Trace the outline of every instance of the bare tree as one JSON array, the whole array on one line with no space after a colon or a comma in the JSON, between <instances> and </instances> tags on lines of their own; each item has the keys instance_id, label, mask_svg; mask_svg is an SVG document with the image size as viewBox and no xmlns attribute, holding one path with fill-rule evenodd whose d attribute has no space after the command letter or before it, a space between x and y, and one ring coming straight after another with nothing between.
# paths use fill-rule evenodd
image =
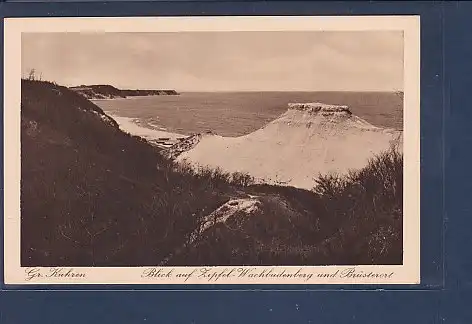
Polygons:
<instances>
[{"instance_id":1,"label":"bare tree","mask_svg":"<svg viewBox=\"0 0 472 324\"><path fill-rule=\"evenodd\" d=\"M35 80L35 77L36 71L33 67L29 72L28 76L28 80Z\"/></svg>"}]
</instances>

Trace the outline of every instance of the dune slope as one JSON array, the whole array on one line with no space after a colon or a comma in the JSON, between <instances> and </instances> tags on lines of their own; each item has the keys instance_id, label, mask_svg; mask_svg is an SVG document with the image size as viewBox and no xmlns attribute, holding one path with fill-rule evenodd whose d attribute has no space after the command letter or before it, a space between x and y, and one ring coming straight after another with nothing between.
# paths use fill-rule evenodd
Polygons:
<instances>
[{"instance_id":1,"label":"dune slope","mask_svg":"<svg viewBox=\"0 0 472 324\"><path fill-rule=\"evenodd\" d=\"M260 129L247 135L235 138L227 138L215 135L203 135L198 143L178 156L177 161L185 160L195 165L218 167L230 172L247 172L253 176L261 182L290 185L301 188L311 189L314 184L314 178L319 174L334 173L345 173L351 169L358 169L364 167L372 156L388 149L393 144L398 144L401 148L402 136L401 131L378 128L351 113L347 107L329 105L319 103L291 104L286 112L278 118Z\"/></svg>"}]
</instances>

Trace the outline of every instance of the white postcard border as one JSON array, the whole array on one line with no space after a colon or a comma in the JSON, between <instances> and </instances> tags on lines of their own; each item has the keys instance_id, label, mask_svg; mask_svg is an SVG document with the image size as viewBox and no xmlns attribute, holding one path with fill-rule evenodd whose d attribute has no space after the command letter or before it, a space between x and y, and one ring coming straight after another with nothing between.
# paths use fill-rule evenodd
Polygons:
<instances>
[{"instance_id":1,"label":"white postcard border","mask_svg":"<svg viewBox=\"0 0 472 324\"><path fill-rule=\"evenodd\" d=\"M4 280L5 284L292 284L418 284L420 280L420 90L420 16L271 16L255 17L146 17L54 18L5 18L4 23ZM21 33L28 32L168 32L191 31L349 31L388 30L404 31L404 192L403 238L404 254L403 265L344 266L236 267L223 266L215 267L75 267L49 268L45 267L29 268L20 266L20 126L21 76Z\"/></svg>"}]
</instances>

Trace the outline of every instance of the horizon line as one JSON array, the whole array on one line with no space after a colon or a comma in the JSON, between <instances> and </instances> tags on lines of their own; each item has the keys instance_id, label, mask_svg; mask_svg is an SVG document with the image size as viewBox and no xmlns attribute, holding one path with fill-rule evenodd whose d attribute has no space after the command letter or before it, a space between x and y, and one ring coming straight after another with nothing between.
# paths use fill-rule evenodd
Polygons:
<instances>
[{"instance_id":1,"label":"horizon line","mask_svg":"<svg viewBox=\"0 0 472 324\"><path fill-rule=\"evenodd\" d=\"M335 90L337 89L331 90L323 89L313 90L297 90L293 89L287 90L281 90L277 89L279 90L180 90L177 92L183 93L188 92L186 93L193 92L219 92L223 93L232 92L405 92L402 90L369 90L371 89L363 90Z\"/></svg>"},{"instance_id":2,"label":"horizon line","mask_svg":"<svg viewBox=\"0 0 472 324\"><path fill-rule=\"evenodd\" d=\"M327 89L313 89L309 90L305 89L269 89L271 90L264 89L258 90L260 89L252 90L247 89L209 90L203 90L181 89L170 87L163 88L151 87L152 88L144 87L123 87L115 85L111 83L94 83L75 85L57 83L57 82L45 79L36 79L33 81L38 81L53 82L68 88L73 88L85 86L111 86L116 88L120 90L171 90L176 91L179 93L218 93L251 92L359 92L392 93L404 93L404 90L398 89L383 90L371 89L356 90L338 89L329 90ZM22 76L22 79L27 79L27 77Z\"/></svg>"},{"instance_id":3,"label":"horizon line","mask_svg":"<svg viewBox=\"0 0 472 324\"><path fill-rule=\"evenodd\" d=\"M105 85L112 86L120 90L173 90L179 93L223 93L246 92L377 92L382 93L380 92L394 93L399 92L403 93L405 90L397 90L393 89L389 90L375 90L371 89L355 90L335 89L331 90L325 89L314 89L310 90L304 89L264 89L258 90L240 89L218 90L201 90L185 89L181 89L170 87L162 88L164 87L121 87L111 84L105 84L107 83L100 84L95 84L69 85L65 87L71 88L85 86L94 86Z\"/></svg>"}]
</instances>

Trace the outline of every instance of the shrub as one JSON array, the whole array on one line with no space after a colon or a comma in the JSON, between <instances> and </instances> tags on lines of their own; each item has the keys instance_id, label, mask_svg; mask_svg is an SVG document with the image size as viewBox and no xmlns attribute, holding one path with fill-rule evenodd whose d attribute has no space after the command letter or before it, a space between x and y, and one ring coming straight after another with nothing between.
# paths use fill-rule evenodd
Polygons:
<instances>
[{"instance_id":1,"label":"shrub","mask_svg":"<svg viewBox=\"0 0 472 324\"><path fill-rule=\"evenodd\" d=\"M313 190L316 194L326 196L332 198L340 194L345 190L347 185L348 185L348 181L347 177L343 177L337 174L330 174L326 175L320 175L315 181L316 185Z\"/></svg>"},{"instance_id":2,"label":"shrub","mask_svg":"<svg viewBox=\"0 0 472 324\"><path fill-rule=\"evenodd\" d=\"M318 196L317 201L326 217L331 218L331 224L338 228L337 233L333 233L333 244L345 246L343 253L348 254L358 262L365 263L382 264L378 262L401 263L402 249L403 180L403 156L393 145L390 149L372 158L363 169L356 171L351 171L347 176L331 175L320 176L317 180L318 186L312 190Z\"/></svg>"},{"instance_id":3,"label":"shrub","mask_svg":"<svg viewBox=\"0 0 472 324\"><path fill-rule=\"evenodd\" d=\"M240 187L246 187L250 185L254 184L254 178L247 173L236 172L232 174L231 173L230 183L233 185Z\"/></svg>"}]
</instances>

